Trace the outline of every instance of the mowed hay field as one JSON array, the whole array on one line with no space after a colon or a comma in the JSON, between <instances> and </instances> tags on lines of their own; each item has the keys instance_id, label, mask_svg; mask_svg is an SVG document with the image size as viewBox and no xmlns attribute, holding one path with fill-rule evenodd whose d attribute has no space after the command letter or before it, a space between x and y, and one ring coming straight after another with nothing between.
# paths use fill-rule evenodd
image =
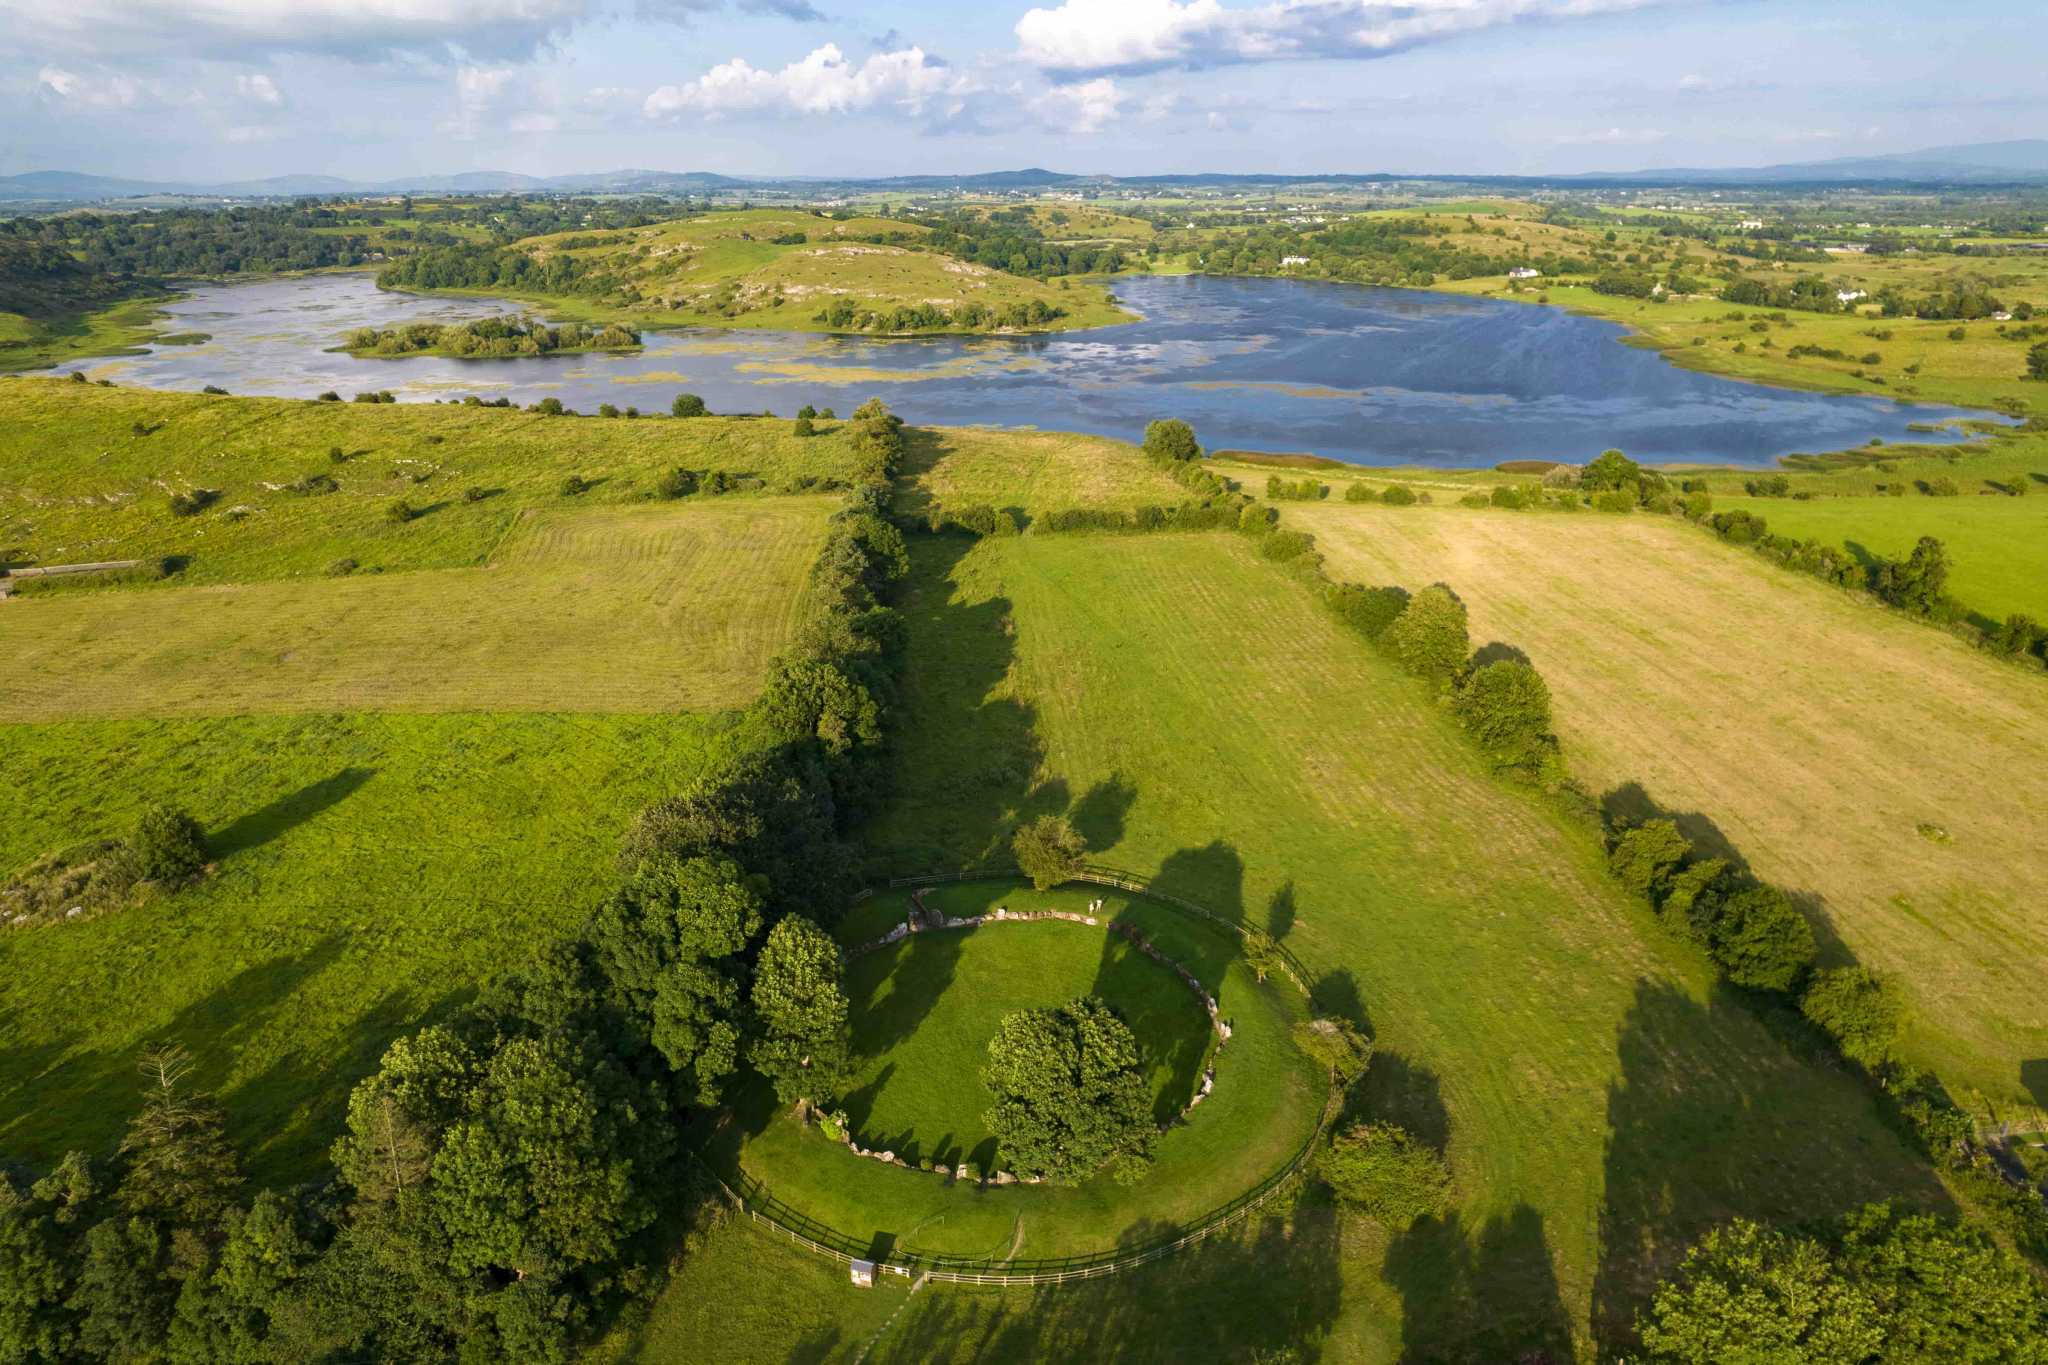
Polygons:
<instances>
[{"instance_id":1,"label":"mowed hay field","mask_svg":"<svg viewBox=\"0 0 2048 1365\"><path fill-rule=\"evenodd\" d=\"M7 814L0 822L0 880L40 855L129 831L146 802L183 805L206 827L213 869L193 887L95 918L0 933L0 1142L12 1156L46 1168L71 1147L110 1152L137 1102L137 1052L153 1042L182 1042L196 1058L195 1082L224 1100L233 1137L259 1182L313 1178L342 1123L348 1091L389 1045L576 928L614 880L617 842L637 809L689 786L729 741L717 722L693 717L328 715L0 725Z\"/></svg>"},{"instance_id":2,"label":"mowed hay field","mask_svg":"<svg viewBox=\"0 0 2048 1365\"><path fill-rule=\"evenodd\" d=\"M806 574L822 542L834 500L823 496L550 509L523 514L487 567L149 590L56 593L0 603L0 721L37 721L86 716L235 714L248 712L496 710L638 712L723 709L747 701L800 618Z\"/></svg>"},{"instance_id":3,"label":"mowed hay field","mask_svg":"<svg viewBox=\"0 0 2048 1365\"><path fill-rule=\"evenodd\" d=\"M1148 504L1172 506L1191 496L1164 473L1148 463L1137 446L1103 437L1072 433L1015 431L992 428L957 427L911 430L896 503L898 511L921 515L934 506L957 511L978 504L1020 510L1028 517L1063 508L1083 506L1128 508Z\"/></svg>"},{"instance_id":4,"label":"mowed hay field","mask_svg":"<svg viewBox=\"0 0 2048 1365\"><path fill-rule=\"evenodd\" d=\"M895 801L867 834L873 858L905 873L1002 857L1015 821L1047 811L1068 812L1100 861L1150 876L1165 889L1275 931L1319 974L1319 1004L1366 1022L1379 1040L1365 1108L1444 1145L1457 1177L1457 1211L1392 1239L1362 1223L1323 1233L1281 1228L1260 1240L1256 1277L1301 1286L1302 1330L1333 1360L1500 1357L1539 1341L1584 1344L1590 1325L1624 1332L1653 1275L1712 1221L1735 1213L1789 1221L1881 1196L1940 1203L1931 1175L1879 1120L1859 1083L1838 1068L1791 1052L1752 1011L1713 987L1705 963L1665 939L1605 878L1596 833L1495 782L1424 692L1326 614L1308 588L1259 560L1238 536L1029 536L1006 540L917 539L907 605L912 645ZM999 1358L1026 1359L1057 1344L1008 1312L1028 1299L919 1294L877 1351L931 1339L929 1327L1005 1318ZM1224 1358L1266 1329L1209 1315L1129 1338L1133 1358ZM1223 1257L1210 1292L1229 1300L1248 1263ZM1142 1291L1136 1280L1102 1291L1113 1299ZM1191 1277L1207 1262L1173 1263Z\"/></svg>"},{"instance_id":5,"label":"mowed hay field","mask_svg":"<svg viewBox=\"0 0 2048 1365\"><path fill-rule=\"evenodd\" d=\"M1898 974L1918 1008L1908 1053L1950 1082L2000 1100L2025 1100L2020 1065L2048 1054L2048 1003L2039 966L2048 955L2048 849L2040 837L2048 800L2048 679L1983 656L1955 639L1663 519L1328 505L1287 509L1282 523L1313 532L1334 576L1363 582L1450 583L1469 605L1475 646L1498 639L1525 650L1554 690L1559 732L1574 773L1599 793L1636 781L1658 806L1715 828L1759 875L1805 897L1845 955ZM1921 824L1947 830L1947 843L1922 836Z\"/></svg>"}]
</instances>

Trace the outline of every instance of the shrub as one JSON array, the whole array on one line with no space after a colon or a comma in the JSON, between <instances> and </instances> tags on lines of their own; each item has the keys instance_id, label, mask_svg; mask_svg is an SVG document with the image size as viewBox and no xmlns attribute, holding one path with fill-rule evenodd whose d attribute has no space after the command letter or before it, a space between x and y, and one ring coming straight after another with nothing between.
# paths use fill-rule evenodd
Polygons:
<instances>
[{"instance_id":1,"label":"shrub","mask_svg":"<svg viewBox=\"0 0 2048 1365\"><path fill-rule=\"evenodd\" d=\"M1413 506L1418 500L1415 492L1404 485L1394 484L1387 487L1381 494L1381 502L1386 505L1395 506Z\"/></svg>"},{"instance_id":2,"label":"shrub","mask_svg":"<svg viewBox=\"0 0 2048 1365\"><path fill-rule=\"evenodd\" d=\"M572 473L564 477L558 486L558 492L563 496L576 496L586 491L591 485L584 477L579 474Z\"/></svg>"},{"instance_id":3,"label":"shrub","mask_svg":"<svg viewBox=\"0 0 2048 1365\"><path fill-rule=\"evenodd\" d=\"M1926 496L1945 497L1959 496L1960 488L1956 480L1946 476L1938 476L1925 482L1922 486L1922 491Z\"/></svg>"},{"instance_id":4,"label":"shrub","mask_svg":"<svg viewBox=\"0 0 2048 1365\"><path fill-rule=\"evenodd\" d=\"M2027 353L2027 378L2034 380L2048 380L2048 341L2031 346Z\"/></svg>"},{"instance_id":5,"label":"shrub","mask_svg":"<svg viewBox=\"0 0 2048 1365\"><path fill-rule=\"evenodd\" d=\"M1195 460L1200 457L1201 451L1192 428L1187 422L1177 419L1160 419L1147 424L1143 437L1143 449L1147 455L1162 463L1177 463Z\"/></svg>"},{"instance_id":6,"label":"shrub","mask_svg":"<svg viewBox=\"0 0 2048 1365\"><path fill-rule=\"evenodd\" d=\"M798 438L809 438L815 434L815 427L811 417L799 415L794 421L792 428L792 435Z\"/></svg>"},{"instance_id":7,"label":"shrub","mask_svg":"<svg viewBox=\"0 0 2048 1365\"><path fill-rule=\"evenodd\" d=\"M601 403L598 408L597 415L602 418L615 418L620 415L617 407L610 403Z\"/></svg>"},{"instance_id":8,"label":"shrub","mask_svg":"<svg viewBox=\"0 0 2048 1365\"><path fill-rule=\"evenodd\" d=\"M1495 764L1507 767L1526 766L1541 757L1551 729L1551 705L1548 687L1533 666L1521 660L1501 659L1472 670L1459 687L1454 697L1454 710L1463 725Z\"/></svg>"},{"instance_id":9,"label":"shrub","mask_svg":"<svg viewBox=\"0 0 2048 1365\"><path fill-rule=\"evenodd\" d=\"M1332 588L1327 600L1332 609L1352 628L1369 640L1377 642L1408 605L1410 598L1405 590L1396 586L1365 587L1346 584Z\"/></svg>"},{"instance_id":10,"label":"shrub","mask_svg":"<svg viewBox=\"0 0 2048 1365\"><path fill-rule=\"evenodd\" d=\"M1317 1160L1317 1173L1342 1202L1356 1207L1391 1229L1404 1229L1420 1218L1441 1214L1448 1206L1451 1183L1450 1172L1439 1155L1399 1126L1383 1123L1356 1123L1334 1135Z\"/></svg>"},{"instance_id":11,"label":"shrub","mask_svg":"<svg viewBox=\"0 0 2048 1365\"><path fill-rule=\"evenodd\" d=\"M1297 559L1309 553L1313 547L1313 538L1305 532L1286 530L1276 530L1260 539L1259 548L1261 556L1270 560L1283 562Z\"/></svg>"},{"instance_id":12,"label":"shrub","mask_svg":"<svg viewBox=\"0 0 2048 1365\"><path fill-rule=\"evenodd\" d=\"M195 515L217 500L218 494L212 490L202 489L193 489L183 492L171 494L168 499L169 509L174 516L187 517Z\"/></svg>"},{"instance_id":13,"label":"shrub","mask_svg":"<svg viewBox=\"0 0 2048 1365\"><path fill-rule=\"evenodd\" d=\"M206 857L202 828L188 813L158 802L145 807L140 816L130 842L139 879L175 884L189 880L204 868Z\"/></svg>"},{"instance_id":14,"label":"shrub","mask_svg":"<svg viewBox=\"0 0 2048 1365\"><path fill-rule=\"evenodd\" d=\"M388 505L386 511L386 519L396 524L405 524L419 516L419 511L404 499L399 499Z\"/></svg>"},{"instance_id":15,"label":"shrub","mask_svg":"<svg viewBox=\"0 0 2048 1365\"><path fill-rule=\"evenodd\" d=\"M1948 564L1943 543L1937 538L1923 535L1906 561L1880 560L1872 575L1872 589L1881 599L1902 610L1922 615L1933 614L1941 602L1948 573Z\"/></svg>"},{"instance_id":16,"label":"shrub","mask_svg":"<svg viewBox=\"0 0 2048 1365\"><path fill-rule=\"evenodd\" d=\"M1701 926L1708 952L1732 983L1754 989L1791 991L1815 959L1815 942L1811 927L1781 889L1760 884L1732 894L1713 907Z\"/></svg>"},{"instance_id":17,"label":"shrub","mask_svg":"<svg viewBox=\"0 0 2048 1365\"><path fill-rule=\"evenodd\" d=\"M1654 819L1618 831L1608 853L1609 872L1630 892L1654 906L1663 904L1676 873L1691 853L1690 843L1671 819Z\"/></svg>"},{"instance_id":18,"label":"shrub","mask_svg":"<svg viewBox=\"0 0 2048 1365\"><path fill-rule=\"evenodd\" d=\"M212 384L207 384L201 390L202 394L217 396L227 396L228 392L225 388ZM83 381L83 374L77 376L79 380Z\"/></svg>"},{"instance_id":19,"label":"shrub","mask_svg":"<svg viewBox=\"0 0 2048 1365\"><path fill-rule=\"evenodd\" d=\"M1713 514L1708 521L1718 535L1732 543L1739 544L1753 543L1767 534L1767 525L1764 519L1746 511L1736 510Z\"/></svg>"},{"instance_id":20,"label":"shrub","mask_svg":"<svg viewBox=\"0 0 2048 1365\"><path fill-rule=\"evenodd\" d=\"M1592 504L1597 510L1616 513L1631 513L1637 504L1636 494L1629 490L1610 490L1596 494Z\"/></svg>"},{"instance_id":21,"label":"shrub","mask_svg":"<svg viewBox=\"0 0 2048 1365\"><path fill-rule=\"evenodd\" d=\"M358 561L349 557L344 557L333 562L326 568L326 575L330 577L339 577L346 576L354 572L359 566Z\"/></svg>"},{"instance_id":22,"label":"shrub","mask_svg":"<svg viewBox=\"0 0 2048 1365\"><path fill-rule=\"evenodd\" d=\"M1907 1013L1904 999L1893 979L1859 966L1827 969L1817 972L1801 1000L1801 1009L1807 1018L1833 1037L1844 1056L1872 1070L1892 1061L1905 1030Z\"/></svg>"},{"instance_id":23,"label":"shrub","mask_svg":"<svg viewBox=\"0 0 2048 1365\"><path fill-rule=\"evenodd\" d=\"M1244 932L1242 943L1242 954L1256 981L1263 982L1283 963L1279 946L1270 934L1252 927Z\"/></svg>"},{"instance_id":24,"label":"shrub","mask_svg":"<svg viewBox=\"0 0 2048 1365\"><path fill-rule=\"evenodd\" d=\"M697 474L678 465L664 472L656 479L655 490L658 496L664 499L674 499L686 496L696 491L698 484Z\"/></svg>"},{"instance_id":25,"label":"shrub","mask_svg":"<svg viewBox=\"0 0 2048 1365\"><path fill-rule=\"evenodd\" d=\"M1069 880L1082 869L1087 849L1082 837L1065 818L1053 815L1043 815L1016 830L1011 843L1019 868L1030 878L1037 889L1044 891Z\"/></svg>"},{"instance_id":26,"label":"shrub","mask_svg":"<svg viewBox=\"0 0 2048 1365\"><path fill-rule=\"evenodd\" d=\"M1609 449L1587 465L1580 475L1579 486L1588 491L1629 491L1633 497L1634 490L1641 484L1643 472L1640 465L1629 459L1619 449Z\"/></svg>"},{"instance_id":27,"label":"shrub","mask_svg":"<svg viewBox=\"0 0 2048 1365\"><path fill-rule=\"evenodd\" d=\"M1273 508L1259 504L1250 503L1243 506L1238 515L1238 529L1255 534L1263 534L1277 523L1277 512Z\"/></svg>"},{"instance_id":28,"label":"shrub","mask_svg":"<svg viewBox=\"0 0 2048 1365\"><path fill-rule=\"evenodd\" d=\"M2039 624L2026 614L2016 613L2008 617L1990 638L1991 645L2000 653L2015 656L2031 652L2048 635Z\"/></svg>"},{"instance_id":29,"label":"shrub","mask_svg":"<svg viewBox=\"0 0 2048 1365\"><path fill-rule=\"evenodd\" d=\"M1377 497L1375 490L1369 485L1361 482L1353 481L1347 486L1344 496L1345 501L1353 503L1361 503L1375 501Z\"/></svg>"},{"instance_id":30,"label":"shrub","mask_svg":"<svg viewBox=\"0 0 2048 1365\"><path fill-rule=\"evenodd\" d=\"M330 390L325 391L318 395L317 401L324 402L341 402L338 392Z\"/></svg>"},{"instance_id":31,"label":"shrub","mask_svg":"<svg viewBox=\"0 0 2048 1365\"><path fill-rule=\"evenodd\" d=\"M1499 485L1493 487L1486 499L1493 506L1513 510L1518 510L1529 506L1528 491L1516 485Z\"/></svg>"},{"instance_id":32,"label":"shrub","mask_svg":"<svg viewBox=\"0 0 2048 1365\"><path fill-rule=\"evenodd\" d=\"M548 396L532 406L531 411L543 415L554 416L563 415L566 410L560 399L552 396Z\"/></svg>"},{"instance_id":33,"label":"shrub","mask_svg":"<svg viewBox=\"0 0 2048 1365\"><path fill-rule=\"evenodd\" d=\"M1413 598L1380 637L1384 645L1409 673L1445 686L1463 669L1469 650L1465 606L1446 585L1439 583L1424 589Z\"/></svg>"},{"instance_id":34,"label":"shrub","mask_svg":"<svg viewBox=\"0 0 2048 1365\"><path fill-rule=\"evenodd\" d=\"M1687 519L1696 522L1705 520L1711 511L1712 501L1710 493L1703 489L1686 492L1680 501L1680 508Z\"/></svg>"},{"instance_id":35,"label":"shrub","mask_svg":"<svg viewBox=\"0 0 2048 1365\"><path fill-rule=\"evenodd\" d=\"M1347 1020L1339 1017L1326 1017L1297 1023L1292 1030L1293 1039L1300 1050L1347 1084L1365 1072L1371 1058L1374 1043Z\"/></svg>"},{"instance_id":36,"label":"shrub","mask_svg":"<svg viewBox=\"0 0 2048 1365\"><path fill-rule=\"evenodd\" d=\"M333 477L323 472L306 474L288 486L289 491L303 495L314 495L334 493L339 490L339 485Z\"/></svg>"},{"instance_id":37,"label":"shrub","mask_svg":"<svg viewBox=\"0 0 2048 1365\"><path fill-rule=\"evenodd\" d=\"M489 496L487 490L479 486L470 486L465 489L462 496L466 503L477 503L484 500Z\"/></svg>"},{"instance_id":38,"label":"shrub","mask_svg":"<svg viewBox=\"0 0 2048 1365\"><path fill-rule=\"evenodd\" d=\"M1759 497L1788 497L1791 492L1791 484L1789 478L1782 474L1775 474L1745 481L1745 490L1749 495Z\"/></svg>"}]
</instances>

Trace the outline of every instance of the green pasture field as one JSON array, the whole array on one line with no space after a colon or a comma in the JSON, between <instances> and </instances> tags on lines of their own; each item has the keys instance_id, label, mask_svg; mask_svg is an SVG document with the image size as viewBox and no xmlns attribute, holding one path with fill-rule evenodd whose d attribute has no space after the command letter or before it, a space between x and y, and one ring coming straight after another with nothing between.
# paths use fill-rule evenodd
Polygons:
<instances>
[{"instance_id":1,"label":"green pasture field","mask_svg":"<svg viewBox=\"0 0 2048 1365\"><path fill-rule=\"evenodd\" d=\"M758 690L773 656L794 633L804 607L803 588L836 500L813 496L532 509L522 513L483 567L137 590L63 591L0 605L9 647L0 657L0 721L49 721L87 716L393 711L701 712L741 705Z\"/></svg>"},{"instance_id":2,"label":"green pasture field","mask_svg":"<svg viewBox=\"0 0 2048 1365\"><path fill-rule=\"evenodd\" d=\"M914 248L927 228L886 218L826 219L801 210L764 208L678 219L634 229L552 234L514 244L542 260L558 254L621 271L636 293L632 299L514 295L547 303L551 315L574 321L624 321L644 326L700 326L822 332L830 329L816 316L837 294L879 308L930 301L951 308L977 301L994 309L1039 299L1067 315L1030 331L1069 330L1132 320L1100 286L1048 283ZM802 232L808 241L779 245L774 237ZM898 240L877 242L856 240L877 234ZM434 292L507 294L507 290ZM595 237L596 245L573 245Z\"/></svg>"},{"instance_id":3,"label":"green pasture field","mask_svg":"<svg viewBox=\"0 0 2048 1365\"><path fill-rule=\"evenodd\" d=\"M8 815L0 827L0 878L44 853L127 832L142 804L160 799L184 806L207 827L214 869L196 885L99 918L0 933L0 1143L11 1157L45 1167L72 1147L108 1154L140 1097L134 1062L144 1045L175 1040L193 1052L196 1083L219 1094L254 1180L281 1184L317 1175L342 1120L347 1093L393 1039L444 1012L577 926L612 880L619 837L637 809L687 786L730 739L701 717L470 715L318 715L0 725L0 772L7 774Z\"/></svg>"},{"instance_id":4,"label":"green pasture field","mask_svg":"<svg viewBox=\"0 0 2048 1365\"><path fill-rule=\"evenodd\" d=\"M1793 893L1816 922L1826 961L1857 961L1896 973L1918 1016L1906 1043L1909 1059L1934 1069L1962 1098L2026 1104L2021 1066L2048 1052L2048 1015L2034 968L2048 948L2037 889L2048 881L2038 815L2048 808L2048 679L1670 518L1333 503L1287 505L1282 524L1312 532L1333 577L1361 583L1450 584L1468 605L1474 647L1498 641L1524 651L1549 682L1566 759L1581 782L1625 811L1668 810L1707 848L1731 854Z\"/></svg>"},{"instance_id":5,"label":"green pasture field","mask_svg":"<svg viewBox=\"0 0 2048 1365\"><path fill-rule=\"evenodd\" d=\"M1020 511L1027 519L1055 509L1082 506L1133 507L1144 504L1175 505L1191 496L1128 442L1077 433L1022 431L993 428L955 427L912 430L896 498L896 511L921 516L934 507L956 510L980 504Z\"/></svg>"},{"instance_id":6,"label":"green pasture field","mask_svg":"<svg viewBox=\"0 0 2048 1365\"><path fill-rule=\"evenodd\" d=\"M354 558L362 571L480 566L528 512L645 502L662 472L677 466L761 480L771 492L848 476L855 465L843 426L823 423L819 436L795 438L790 421L759 418L625 419L550 417L513 410L426 404L361 404L196 395L22 378L0 381L0 563L66 563L176 555L190 558L175 584L241 583L325 574L338 559ZM173 515L171 493L208 489L218 496L196 516ZM332 493L298 493L289 486L310 474L325 474L339 485ZM389 507L401 498L426 515L402 525L388 520ZM588 492L565 498L560 485L571 474L590 481ZM667 391L646 397L666 412Z\"/></svg>"},{"instance_id":7,"label":"green pasture field","mask_svg":"<svg viewBox=\"0 0 2048 1365\"><path fill-rule=\"evenodd\" d=\"M1948 593L1978 615L1998 621L2015 612L2048 622L2048 476L2027 497L1985 496L1824 497L1801 501L1781 498L1717 497L1717 510L1744 509L1764 518L1773 533L1861 549L1873 556L1904 559L1921 536L1932 535L1943 541L1951 563ZM2048 475L2048 459L2042 460L2044 475Z\"/></svg>"},{"instance_id":8,"label":"green pasture field","mask_svg":"<svg viewBox=\"0 0 2048 1365\"><path fill-rule=\"evenodd\" d=\"M1625 1328L1653 1276L1707 1224L1735 1213L1788 1221L1884 1196L1940 1206L1943 1192L1821 1046L1713 987L1706 964L1670 942L1606 880L1596 834L1495 783L1422 690L1325 615L1309 592L1229 534L1047 537L981 542L919 538L906 602L912 641L894 800L868 832L872 857L892 868L944 870L1002 856L1015 821L1044 812L1068 812L1099 857L1226 914L1274 930L1319 974L1318 1005L1369 1024L1380 1048L1359 1103L1444 1147L1457 1178L1457 1211L1398 1237L1348 1222L1334 1241L1277 1234L1263 1246L1262 1276L1341 1281L1306 1324L1331 1360L1484 1355L1489 1343L1569 1342ZM1001 1358L1022 1359L1059 1338L1035 1335L1013 1310L1028 1300L926 1293L915 1298L896 1331L947 1320L969 1333L1003 1319ZM1213 1356L1264 1339L1246 1322L1211 1343ZM1146 1282L1109 1281L1100 1294L1127 1303ZM1474 1295L1474 1267L1497 1269Z\"/></svg>"},{"instance_id":9,"label":"green pasture field","mask_svg":"<svg viewBox=\"0 0 2048 1365\"><path fill-rule=\"evenodd\" d=\"M858 1068L846 1089L864 1102L847 1113L863 1145L896 1151L908 1160L955 1166L969 1160L990 1171L1004 1162L984 1121L993 1099L980 1080L989 1042L1003 1018L1013 1011L1060 1005L1091 994L1111 1004L1136 1033L1158 1121L1168 1122L1184 1108L1199 1084L1212 1033L1205 1011L1175 974L1104 930L1062 920L913 935L854 960L846 976ZM934 891L927 902L954 917L982 914L998 903L1016 911L1055 909L1082 914L1094 896L1090 887L1038 893L1023 885L997 890L971 885ZM1215 972L1228 960L1214 949L1202 966ZM1122 913L1128 898L1119 895L1103 922Z\"/></svg>"}]
</instances>

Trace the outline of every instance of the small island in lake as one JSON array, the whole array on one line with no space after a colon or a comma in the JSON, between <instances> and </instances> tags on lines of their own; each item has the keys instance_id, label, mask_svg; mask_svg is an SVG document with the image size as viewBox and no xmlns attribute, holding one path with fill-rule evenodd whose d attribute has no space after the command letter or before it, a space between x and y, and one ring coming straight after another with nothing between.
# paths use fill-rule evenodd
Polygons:
<instances>
[{"instance_id":1,"label":"small island in lake","mask_svg":"<svg viewBox=\"0 0 2048 1365\"><path fill-rule=\"evenodd\" d=\"M356 356L387 357L438 355L459 358L513 358L596 351L632 351L642 348L638 331L616 323L596 327L573 323L552 327L530 317L500 316L453 324L416 322L385 329L361 328L351 331L340 350Z\"/></svg>"}]
</instances>

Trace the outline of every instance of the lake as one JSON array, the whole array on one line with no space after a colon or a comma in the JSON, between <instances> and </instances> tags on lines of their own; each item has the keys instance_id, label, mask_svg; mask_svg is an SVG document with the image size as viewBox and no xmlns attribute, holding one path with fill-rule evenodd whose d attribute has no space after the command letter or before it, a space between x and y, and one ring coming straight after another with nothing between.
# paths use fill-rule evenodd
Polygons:
<instances>
[{"instance_id":1,"label":"lake","mask_svg":"<svg viewBox=\"0 0 2048 1365\"><path fill-rule=\"evenodd\" d=\"M405 401L505 396L522 405L550 395L586 413L605 402L664 412L676 391L700 393L714 411L794 411L807 402L844 411L875 395L914 423L1028 426L1133 438L1156 416L1188 418L1207 447L1310 452L1353 462L1474 466L1527 457L1582 461L1614 446L1641 460L1768 464L1784 453L1843 449L1871 440L1957 440L1908 432L1908 424L1985 414L1940 406L1773 388L1681 369L1651 351L1621 344L1625 328L1551 307L1435 293L1286 280L1143 276L1116 279L1114 291L1143 320L1108 328L1038 337L883 340L707 329L646 333L643 353L519 359L359 359L330 351L350 329L424 319L455 321L521 308L502 300L429 298L380 292L365 273L198 285L170 307L169 331L210 333L206 344L152 348L150 355L82 362L88 373L127 385L300 397L386 388Z\"/></svg>"}]
</instances>

